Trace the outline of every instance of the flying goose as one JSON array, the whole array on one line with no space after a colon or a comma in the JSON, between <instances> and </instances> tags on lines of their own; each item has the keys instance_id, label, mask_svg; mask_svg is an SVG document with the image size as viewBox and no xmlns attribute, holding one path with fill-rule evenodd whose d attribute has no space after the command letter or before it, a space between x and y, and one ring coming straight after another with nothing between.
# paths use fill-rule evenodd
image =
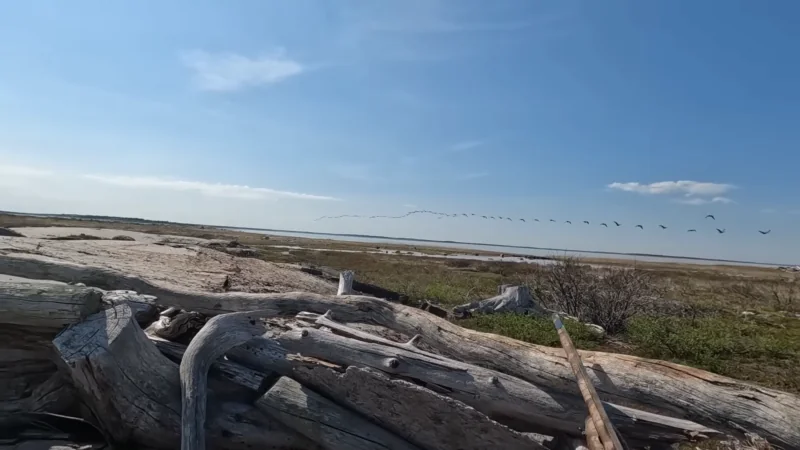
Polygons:
<instances>
[{"instance_id":1,"label":"flying goose","mask_svg":"<svg viewBox=\"0 0 800 450\"><path fill-rule=\"evenodd\" d=\"M709 214L704 217L706 218L712 218L710 219L715 220L715 216L710 214Z\"/></svg>"},{"instance_id":2,"label":"flying goose","mask_svg":"<svg viewBox=\"0 0 800 450\"><path fill-rule=\"evenodd\" d=\"M716 230L717 230L719 234L721 234L725 233L726 229L721 229L717 228Z\"/></svg>"},{"instance_id":3,"label":"flying goose","mask_svg":"<svg viewBox=\"0 0 800 450\"><path fill-rule=\"evenodd\" d=\"M520 218L519 220L523 222L526 222L525 219Z\"/></svg>"},{"instance_id":4,"label":"flying goose","mask_svg":"<svg viewBox=\"0 0 800 450\"><path fill-rule=\"evenodd\" d=\"M548 220L551 222L556 222L556 220L552 219Z\"/></svg>"},{"instance_id":5,"label":"flying goose","mask_svg":"<svg viewBox=\"0 0 800 450\"><path fill-rule=\"evenodd\" d=\"M643 226L641 225L637 225L634 227L639 228L643 230Z\"/></svg>"},{"instance_id":6,"label":"flying goose","mask_svg":"<svg viewBox=\"0 0 800 450\"><path fill-rule=\"evenodd\" d=\"M659 224L659 227L663 229L667 229L667 227L663 225Z\"/></svg>"},{"instance_id":7,"label":"flying goose","mask_svg":"<svg viewBox=\"0 0 800 450\"><path fill-rule=\"evenodd\" d=\"M600 225L606 227L607 227L609 226L605 223L601 223Z\"/></svg>"},{"instance_id":8,"label":"flying goose","mask_svg":"<svg viewBox=\"0 0 800 450\"><path fill-rule=\"evenodd\" d=\"M584 219L583 223L588 224L590 224L590 222L585 220Z\"/></svg>"},{"instance_id":9,"label":"flying goose","mask_svg":"<svg viewBox=\"0 0 800 450\"><path fill-rule=\"evenodd\" d=\"M687 232L695 232L698 230L694 229L688 229Z\"/></svg>"},{"instance_id":10,"label":"flying goose","mask_svg":"<svg viewBox=\"0 0 800 450\"><path fill-rule=\"evenodd\" d=\"M761 233L763 235L769 234L771 232L771 228L770 230L764 231L758 230L760 234Z\"/></svg>"},{"instance_id":11,"label":"flying goose","mask_svg":"<svg viewBox=\"0 0 800 450\"><path fill-rule=\"evenodd\" d=\"M622 225L618 222L616 221L613 221L615 225L619 227L620 226Z\"/></svg>"},{"instance_id":12,"label":"flying goose","mask_svg":"<svg viewBox=\"0 0 800 450\"><path fill-rule=\"evenodd\" d=\"M570 224L572 224L572 222L568 220L566 221L565 222L565 223Z\"/></svg>"}]
</instances>

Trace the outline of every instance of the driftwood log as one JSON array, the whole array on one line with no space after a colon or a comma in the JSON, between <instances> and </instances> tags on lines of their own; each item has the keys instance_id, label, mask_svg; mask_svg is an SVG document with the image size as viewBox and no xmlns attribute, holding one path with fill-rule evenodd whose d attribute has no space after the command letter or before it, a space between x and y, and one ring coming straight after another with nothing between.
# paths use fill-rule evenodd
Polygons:
<instances>
[{"instance_id":1,"label":"driftwood log","mask_svg":"<svg viewBox=\"0 0 800 450\"><path fill-rule=\"evenodd\" d=\"M86 403L101 426L115 443L167 449L178 448L180 440L181 406L180 384L178 366L160 353L134 320L133 312L128 305L118 305L90 317L85 321L66 330L54 340L54 345L82 399ZM215 413L205 428L214 448L317 449L316 445L266 416L251 405L216 399L213 409Z\"/></svg>"},{"instance_id":2,"label":"driftwood log","mask_svg":"<svg viewBox=\"0 0 800 450\"><path fill-rule=\"evenodd\" d=\"M468 330L420 310L367 297L355 296L329 296L300 293L275 294L211 293L185 292L163 287L149 281L106 269L16 254L0 255L0 272L12 275L68 281L77 281L107 289L129 289L156 296L164 304L211 315L227 312L267 309L276 316L285 316L307 311L321 314L331 309L338 320L347 323L366 323L392 329L409 337L419 333L427 347L452 358L496 370L529 382L549 394L579 398L568 364L561 349L542 347L499 336ZM753 385L680 365L629 356L596 352L581 352L581 356L602 400L622 405L695 421L712 428L737 432L746 430L757 433L783 448L800 448L800 399L794 395Z\"/></svg>"},{"instance_id":3,"label":"driftwood log","mask_svg":"<svg viewBox=\"0 0 800 450\"><path fill-rule=\"evenodd\" d=\"M287 376L299 365L290 355L297 354L344 366L367 367L395 377L412 380L424 387L452 398L472 407L499 422L521 431L541 432L552 436L554 431L580 436L586 414L582 399L571 395L547 393L538 387L517 378L492 370L439 357L433 358L421 353L345 337L312 328L302 328L279 333L270 338L256 337L243 346L232 350L227 354L229 358L251 368L264 371L273 370ZM625 407L607 404L610 414L621 432L635 440L658 439L671 442L685 440L694 435L716 435L716 431L685 420L670 418ZM328 387L323 385L309 386L325 394Z\"/></svg>"},{"instance_id":4,"label":"driftwood log","mask_svg":"<svg viewBox=\"0 0 800 450\"><path fill-rule=\"evenodd\" d=\"M320 395L288 377L282 377L255 403L259 409L290 428L318 443L325 449L381 450L420 450L401 438L378 426L359 415Z\"/></svg>"}]
</instances>

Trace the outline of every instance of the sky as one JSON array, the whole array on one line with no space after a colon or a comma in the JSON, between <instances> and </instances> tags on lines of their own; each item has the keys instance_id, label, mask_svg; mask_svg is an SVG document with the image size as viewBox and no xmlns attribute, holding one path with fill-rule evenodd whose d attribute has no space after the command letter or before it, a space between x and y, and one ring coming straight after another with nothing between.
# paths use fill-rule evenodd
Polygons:
<instances>
[{"instance_id":1,"label":"sky","mask_svg":"<svg viewBox=\"0 0 800 450\"><path fill-rule=\"evenodd\" d=\"M249 0L29 1L0 3L0 210L45 213L101 214L219 225L408 237L589 250L650 253L800 264L800 57L800 3L792 0L755 1L621 0L596 1L476 0ZM417 209L523 218L527 222L417 215L406 219L313 219L330 214L396 215ZM615 220L624 226L607 228L598 224Z\"/></svg>"}]
</instances>

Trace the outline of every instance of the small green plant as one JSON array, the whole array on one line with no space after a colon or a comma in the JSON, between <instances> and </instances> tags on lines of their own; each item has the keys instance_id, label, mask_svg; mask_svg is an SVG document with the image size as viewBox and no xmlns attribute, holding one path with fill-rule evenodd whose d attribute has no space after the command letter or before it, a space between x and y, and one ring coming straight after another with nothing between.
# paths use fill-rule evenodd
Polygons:
<instances>
[{"instance_id":1,"label":"small green plant","mask_svg":"<svg viewBox=\"0 0 800 450\"><path fill-rule=\"evenodd\" d=\"M480 315L458 321L461 326L479 331L502 335L526 342L553 347L561 347L560 341L552 320L548 318L511 314L493 314L491 315ZM577 347L583 349L594 349L603 341L592 333L584 324L571 320L565 320L564 324L571 338Z\"/></svg>"}]
</instances>

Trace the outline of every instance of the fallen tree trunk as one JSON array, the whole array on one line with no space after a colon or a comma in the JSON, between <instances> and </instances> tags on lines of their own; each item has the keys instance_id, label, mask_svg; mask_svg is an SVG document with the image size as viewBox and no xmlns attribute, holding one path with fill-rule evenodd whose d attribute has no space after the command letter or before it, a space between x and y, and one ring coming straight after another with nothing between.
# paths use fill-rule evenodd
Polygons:
<instances>
[{"instance_id":1,"label":"fallen tree trunk","mask_svg":"<svg viewBox=\"0 0 800 450\"><path fill-rule=\"evenodd\" d=\"M534 431L552 435L555 431L579 436L586 414L582 398L569 395L548 393L536 386L500 372L450 360L428 357L418 353L384 345L347 338L316 329L302 328L277 334L272 338L258 337L228 353L229 358L257 370L273 370L289 376L298 365L290 355L295 354L321 359L338 365L366 367L398 377L415 380L423 386L471 406L491 418L521 431ZM686 440L692 435L716 435L716 431L685 420L671 418L615 405L606 404L609 414L622 433L636 440L658 439L672 442ZM324 392L327 387L314 384L312 387Z\"/></svg>"},{"instance_id":2,"label":"fallen tree trunk","mask_svg":"<svg viewBox=\"0 0 800 450\"><path fill-rule=\"evenodd\" d=\"M303 293L263 294L182 292L162 287L145 280L106 269L16 254L0 255L0 273L68 281L79 281L102 288L129 289L157 296L162 303L212 315L226 312L268 309L275 315L291 315L305 310L321 314L331 309L339 321L377 324L411 336L420 334L428 346L447 356L503 372L533 383L552 393L579 396L571 372L562 350L525 343L501 336L468 330L419 310L369 297L353 296L329 296ZM583 351L580 355L602 400L683 418L722 430L739 432L746 430L756 433L785 448L800 448L800 398L794 395L753 385L681 365L623 355Z\"/></svg>"},{"instance_id":3,"label":"fallen tree trunk","mask_svg":"<svg viewBox=\"0 0 800 450\"><path fill-rule=\"evenodd\" d=\"M101 290L93 288L56 284L11 282L1 282L0 287L0 323L22 326L57 330L67 325L75 323L99 310L103 294Z\"/></svg>"},{"instance_id":4,"label":"fallen tree trunk","mask_svg":"<svg viewBox=\"0 0 800 450\"><path fill-rule=\"evenodd\" d=\"M77 390L102 427L116 443L133 444L155 448L172 449L180 445L181 402L178 366L163 356L147 338L134 319L132 310L126 305L118 305L90 317L85 321L66 330L54 340L54 344ZM317 449L316 445L262 414L249 405L227 401L221 398L214 402L214 415L205 429L214 447L233 448Z\"/></svg>"},{"instance_id":5,"label":"fallen tree trunk","mask_svg":"<svg viewBox=\"0 0 800 450\"><path fill-rule=\"evenodd\" d=\"M325 398L287 377L282 377L255 403L259 409L300 434L309 438L324 448L334 450L340 449L369 450L419 450L418 448L360 416Z\"/></svg>"}]
</instances>

